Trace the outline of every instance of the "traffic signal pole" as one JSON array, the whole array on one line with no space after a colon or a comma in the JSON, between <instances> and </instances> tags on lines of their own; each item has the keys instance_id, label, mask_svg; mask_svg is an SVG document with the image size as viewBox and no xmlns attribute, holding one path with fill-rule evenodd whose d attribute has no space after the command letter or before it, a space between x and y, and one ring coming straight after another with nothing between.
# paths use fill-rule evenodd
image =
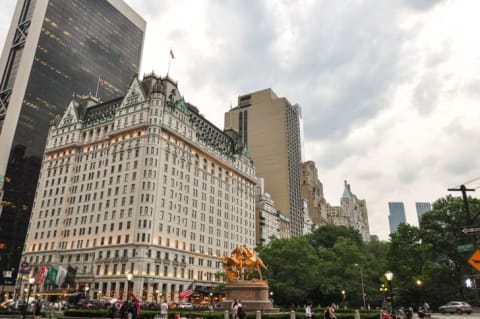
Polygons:
<instances>
[{"instance_id":1,"label":"traffic signal pole","mask_svg":"<svg viewBox=\"0 0 480 319\"><path fill-rule=\"evenodd\" d=\"M460 191L462 194L462 196L464 204L464 210L467 216L467 220L468 226L474 226L472 225L474 221L471 216L469 208L467 193L467 191L475 191L475 189L470 189L465 187L467 186L463 185L459 185L461 186L457 189L453 188L449 188L448 191ZM474 251L478 250L477 249L477 238L475 233L473 233L472 242ZM478 216L477 214L475 217Z\"/></svg>"}]
</instances>

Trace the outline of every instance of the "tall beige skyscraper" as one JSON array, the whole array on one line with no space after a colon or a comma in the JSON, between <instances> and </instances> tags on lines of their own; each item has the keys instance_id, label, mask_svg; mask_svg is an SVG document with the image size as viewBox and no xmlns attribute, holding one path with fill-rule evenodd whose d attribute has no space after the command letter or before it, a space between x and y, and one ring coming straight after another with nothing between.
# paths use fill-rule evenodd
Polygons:
<instances>
[{"instance_id":1,"label":"tall beige skyscraper","mask_svg":"<svg viewBox=\"0 0 480 319\"><path fill-rule=\"evenodd\" d=\"M301 236L303 225L303 207L300 189L301 145L301 111L299 105L293 105L284 97L278 97L270 88L243 95L238 98L238 106L225 113L225 130L230 129L237 131L243 144L247 145L248 151L254 161L257 176L264 178L265 182L265 190L269 193L280 211L290 217L291 236Z\"/></svg>"}]
</instances>

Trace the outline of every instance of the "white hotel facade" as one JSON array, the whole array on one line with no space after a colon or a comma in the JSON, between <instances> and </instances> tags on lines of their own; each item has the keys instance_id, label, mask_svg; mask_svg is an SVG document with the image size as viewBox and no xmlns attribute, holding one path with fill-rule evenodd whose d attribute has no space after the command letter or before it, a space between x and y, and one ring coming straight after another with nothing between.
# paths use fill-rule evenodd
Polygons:
<instances>
[{"instance_id":1,"label":"white hotel facade","mask_svg":"<svg viewBox=\"0 0 480 319\"><path fill-rule=\"evenodd\" d=\"M134 78L124 97L101 103L93 97L73 98L62 118L54 119L50 129L22 259L34 266L71 266L77 269L75 288L82 290L89 289L90 297L107 296L126 299L128 286L127 273L133 274L133 293L146 301L154 301L163 293L169 302L178 300L178 293L191 283L208 289L223 281L220 257L243 243L255 248L255 169L249 155L241 146L236 132L220 130L203 117L196 108L183 100L174 81L151 74L141 80ZM33 292L45 289L39 286Z\"/></svg>"}]
</instances>

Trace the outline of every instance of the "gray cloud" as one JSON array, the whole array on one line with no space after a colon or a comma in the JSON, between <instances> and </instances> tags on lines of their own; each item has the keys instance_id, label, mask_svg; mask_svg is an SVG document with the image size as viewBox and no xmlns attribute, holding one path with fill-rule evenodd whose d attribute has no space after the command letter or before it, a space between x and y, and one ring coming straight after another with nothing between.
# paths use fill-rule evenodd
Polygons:
<instances>
[{"instance_id":1,"label":"gray cloud","mask_svg":"<svg viewBox=\"0 0 480 319\"><path fill-rule=\"evenodd\" d=\"M480 90L480 77L468 71L478 69L478 52L467 44L476 42L465 30L478 30L477 17L466 17L465 6L471 12L477 12L476 1L468 2L414 0L328 1L298 2L293 0L277 1L206 1L201 3L178 0L127 0L133 8L147 20L147 38L172 47L176 54L174 74L186 99L199 107L208 119L218 118L217 125L222 126L222 115L237 95L270 87L279 95L302 105L308 160L315 161L329 201L336 206L343 190L343 180L347 179L359 197L367 199L372 232L386 238L387 201L404 200L407 207L416 200L433 200L446 194L446 188L476 177L480 160L480 144L475 142L479 133L474 119L480 116L476 106ZM452 35L436 33L426 39L418 37L446 25L454 28L460 11L464 27ZM446 66L458 61L458 38L465 39L463 51L470 60L470 70ZM143 61L142 65L146 70L157 69L158 61ZM2 7L2 12L14 12L12 1ZM430 19L439 9L443 19ZM5 37L7 25L0 29L0 36ZM147 45L143 53L152 51Z\"/></svg>"},{"instance_id":2,"label":"gray cloud","mask_svg":"<svg viewBox=\"0 0 480 319\"><path fill-rule=\"evenodd\" d=\"M403 0L402 3L407 6L417 10L428 10L432 8L443 1L444 0Z\"/></svg>"}]
</instances>

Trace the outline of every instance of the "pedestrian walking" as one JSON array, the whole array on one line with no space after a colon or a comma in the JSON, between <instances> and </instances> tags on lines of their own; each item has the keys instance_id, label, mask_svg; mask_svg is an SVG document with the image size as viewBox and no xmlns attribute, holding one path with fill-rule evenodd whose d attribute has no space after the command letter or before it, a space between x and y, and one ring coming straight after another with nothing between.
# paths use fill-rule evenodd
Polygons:
<instances>
[{"instance_id":1,"label":"pedestrian walking","mask_svg":"<svg viewBox=\"0 0 480 319\"><path fill-rule=\"evenodd\" d=\"M163 300L160 307L161 313L161 318L164 319L168 319L168 305L165 299L163 299Z\"/></svg>"},{"instance_id":2,"label":"pedestrian walking","mask_svg":"<svg viewBox=\"0 0 480 319\"><path fill-rule=\"evenodd\" d=\"M237 304L238 304L236 299L233 299L233 301L231 305L231 318L233 319L237 319Z\"/></svg>"},{"instance_id":3,"label":"pedestrian walking","mask_svg":"<svg viewBox=\"0 0 480 319\"><path fill-rule=\"evenodd\" d=\"M112 304L109 308L108 312L108 316L112 319L114 319L116 310L115 304L113 302Z\"/></svg>"},{"instance_id":4,"label":"pedestrian walking","mask_svg":"<svg viewBox=\"0 0 480 319\"><path fill-rule=\"evenodd\" d=\"M305 309L305 316L307 319L311 319L312 317L312 306L311 304L307 304L307 305Z\"/></svg>"},{"instance_id":5,"label":"pedestrian walking","mask_svg":"<svg viewBox=\"0 0 480 319\"><path fill-rule=\"evenodd\" d=\"M34 319L40 319L41 312L42 306L42 304L40 300L37 300L35 304L34 305L33 311L34 315Z\"/></svg>"},{"instance_id":6,"label":"pedestrian walking","mask_svg":"<svg viewBox=\"0 0 480 319\"><path fill-rule=\"evenodd\" d=\"M335 307L336 307L335 303L331 303L328 309L328 315L329 319L337 319L336 315L335 314Z\"/></svg>"},{"instance_id":7,"label":"pedestrian walking","mask_svg":"<svg viewBox=\"0 0 480 319\"><path fill-rule=\"evenodd\" d=\"M126 299L122 304L119 311L120 319L125 319L127 318L128 308L128 302Z\"/></svg>"},{"instance_id":8,"label":"pedestrian walking","mask_svg":"<svg viewBox=\"0 0 480 319\"><path fill-rule=\"evenodd\" d=\"M245 319L246 315L244 311L243 306L241 302L241 300L239 300L237 304L237 318L240 319Z\"/></svg>"}]
</instances>

